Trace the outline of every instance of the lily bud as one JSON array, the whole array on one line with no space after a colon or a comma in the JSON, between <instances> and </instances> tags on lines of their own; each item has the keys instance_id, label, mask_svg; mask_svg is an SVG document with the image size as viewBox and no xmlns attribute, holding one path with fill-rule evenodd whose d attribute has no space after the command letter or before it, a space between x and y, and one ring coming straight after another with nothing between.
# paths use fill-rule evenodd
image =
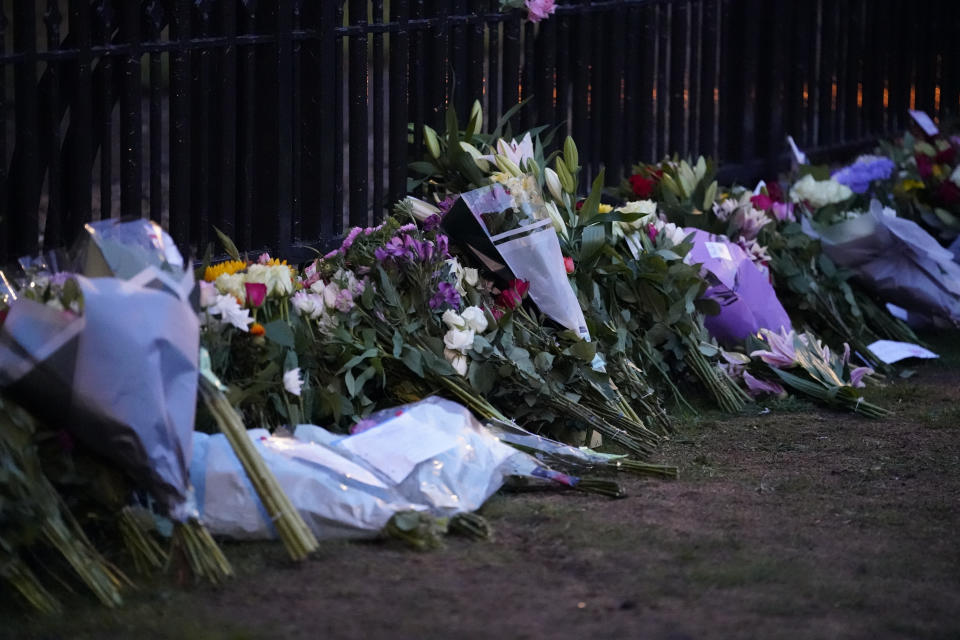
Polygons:
<instances>
[{"instance_id":1,"label":"lily bud","mask_svg":"<svg viewBox=\"0 0 960 640\"><path fill-rule=\"evenodd\" d=\"M561 203L563 202L562 191L562 186L558 174L552 169L548 167L544 168L545 182L549 192L555 201Z\"/></svg>"},{"instance_id":2,"label":"lily bud","mask_svg":"<svg viewBox=\"0 0 960 640\"><path fill-rule=\"evenodd\" d=\"M483 156L481 152L472 145L466 142L462 141L458 144L460 144L461 149L468 153L473 159L479 169L484 172L489 172L490 168L488 161Z\"/></svg>"},{"instance_id":3,"label":"lily bud","mask_svg":"<svg viewBox=\"0 0 960 640\"><path fill-rule=\"evenodd\" d=\"M565 239L568 237L567 226L560 213L555 203L551 202L547 202L544 206L551 220L552 225L558 234Z\"/></svg>"},{"instance_id":4,"label":"lily bud","mask_svg":"<svg viewBox=\"0 0 960 640\"><path fill-rule=\"evenodd\" d=\"M441 210L429 203L412 196L407 196L405 202L408 204L411 215L419 221L422 222L433 215L437 215L441 214Z\"/></svg>"},{"instance_id":5,"label":"lily bud","mask_svg":"<svg viewBox=\"0 0 960 640\"><path fill-rule=\"evenodd\" d=\"M505 156L498 154L496 157L497 166L505 173L509 173L515 177L520 177L523 173L515 163Z\"/></svg>"},{"instance_id":6,"label":"lily bud","mask_svg":"<svg viewBox=\"0 0 960 640\"><path fill-rule=\"evenodd\" d=\"M579 167L579 160L577 147L572 137L568 136L567 137L564 144L564 161L568 170L571 175L575 175Z\"/></svg>"},{"instance_id":7,"label":"lily bud","mask_svg":"<svg viewBox=\"0 0 960 640\"><path fill-rule=\"evenodd\" d=\"M430 127L424 124L424 141L431 156L435 159L440 159L440 150L439 143L436 132Z\"/></svg>"},{"instance_id":8,"label":"lily bud","mask_svg":"<svg viewBox=\"0 0 960 640\"><path fill-rule=\"evenodd\" d=\"M562 187L564 191L570 194L573 194L575 190L575 182L571 174L568 170L564 162L558 157L555 163L556 171Z\"/></svg>"},{"instance_id":9,"label":"lily bud","mask_svg":"<svg viewBox=\"0 0 960 640\"><path fill-rule=\"evenodd\" d=\"M474 134L483 130L483 114L481 105L479 100L475 100L472 106L470 114L470 119L476 122L472 130Z\"/></svg>"}]
</instances>

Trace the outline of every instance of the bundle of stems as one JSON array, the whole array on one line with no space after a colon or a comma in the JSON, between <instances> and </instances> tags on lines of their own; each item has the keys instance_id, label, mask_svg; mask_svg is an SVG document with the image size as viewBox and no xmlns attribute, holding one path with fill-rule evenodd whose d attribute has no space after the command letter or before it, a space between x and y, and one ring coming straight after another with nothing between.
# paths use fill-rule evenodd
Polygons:
<instances>
[{"instance_id":1,"label":"bundle of stems","mask_svg":"<svg viewBox=\"0 0 960 640\"><path fill-rule=\"evenodd\" d=\"M122 509L117 517L117 525L122 538L138 572L142 575L147 575L163 568L167 562L167 555L155 539L146 532L132 509L128 506Z\"/></svg>"},{"instance_id":2,"label":"bundle of stems","mask_svg":"<svg viewBox=\"0 0 960 640\"><path fill-rule=\"evenodd\" d=\"M574 489L584 492L607 496L613 498L623 498L627 497L627 493L620 485L613 481L600 478L581 478L578 483L573 486Z\"/></svg>"},{"instance_id":3,"label":"bundle of stems","mask_svg":"<svg viewBox=\"0 0 960 640\"><path fill-rule=\"evenodd\" d=\"M624 458L611 461L608 466L618 471L629 472L637 474L672 479L677 479L679 475L678 467L674 465L666 465L647 463Z\"/></svg>"},{"instance_id":4,"label":"bundle of stems","mask_svg":"<svg viewBox=\"0 0 960 640\"><path fill-rule=\"evenodd\" d=\"M174 527L171 560L176 553L181 553L194 575L207 580L216 585L222 583L225 579L233 576L232 567L206 528L195 517L183 522L177 522Z\"/></svg>"},{"instance_id":5,"label":"bundle of stems","mask_svg":"<svg viewBox=\"0 0 960 640\"><path fill-rule=\"evenodd\" d=\"M319 547L316 538L279 484L276 478L257 451L250 439L239 415L219 388L204 376L200 377L200 388L205 403L235 452L266 510L291 558L296 561L304 560Z\"/></svg>"},{"instance_id":6,"label":"bundle of stems","mask_svg":"<svg viewBox=\"0 0 960 640\"><path fill-rule=\"evenodd\" d=\"M124 584L133 585L121 572L108 564L92 545L75 522L71 522L71 527L62 517L56 516L46 519L41 528L42 534L46 541L59 551L86 585L90 588L101 603L109 607L114 607L123 603L119 588ZM68 514L67 518L73 519Z\"/></svg>"},{"instance_id":7,"label":"bundle of stems","mask_svg":"<svg viewBox=\"0 0 960 640\"><path fill-rule=\"evenodd\" d=\"M62 610L60 602L43 587L32 570L17 556L0 556L0 578L4 579L14 588L38 611L47 615L59 614Z\"/></svg>"},{"instance_id":8,"label":"bundle of stems","mask_svg":"<svg viewBox=\"0 0 960 640\"><path fill-rule=\"evenodd\" d=\"M828 405L847 409L871 418L882 418L891 414L888 410L864 400L851 386L835 386L829 388L819 383L776 368L770 367L784 383L797 391L805 394Z\"/></svg>"},{"instance_id":9,"label":"bundle of stems","mask_svg":"<svg viewBox=\"0 0 960 640\"><path fill-rule=\"evenodd\" d=\"M448 534L464 536L476 540L493 540L493 531L489 522L483 517L475 513L469 512L462 512L456 514L450 518L448 525Z\"/></svg>"},{"instance_id":10,"label":"bundle of stems","mask_svg":"<svg viewBox=\"0 0 960 640\"><path fill-rule=\"evenodd\" d=\"M742 410L749 400L749 396L733 382L725 372L718 367L710 363L707 359L699 350L695 344L688 344L685 360L695 374L704 384L717 401L721 409L729 413L736 413Z\"/></svg>"}]
</instances>

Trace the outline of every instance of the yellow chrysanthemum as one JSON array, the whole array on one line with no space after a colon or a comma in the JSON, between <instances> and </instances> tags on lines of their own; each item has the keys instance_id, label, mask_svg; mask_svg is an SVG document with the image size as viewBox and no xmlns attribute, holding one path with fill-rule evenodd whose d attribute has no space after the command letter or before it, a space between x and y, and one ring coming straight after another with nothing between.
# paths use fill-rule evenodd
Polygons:
<instances>
[{"instance_id":1,"label":"yellow chrysanthemum","mask_svg":"<svg viewBox=\"0 0 960 640\"><path fill-rule=\"evenodd\" d=\"M611 205L602 203L598 205L598 214L604 214L612 212L613 209Z\"/></svg>"},{"instance_id":2,"label":"yellow chrysanthemum","mask_svg":"<svg viewBox=\"0 0 960 640\"><path fill-rule=\"evenodd\" d=\"M297 274L296 268L292 266L288 265L287 260L280 260L276 258L272 258L264 264L267 266L286 266L290 269L292 277L295 279Z\"/></svg>"},{"instance_id":3,"label":"yellow chrysanthemum","mask_svg":"<svg viewBox=\"0 0 960 640\"><path fill-rule=\"evenodd\" d=\"M215 265L211 265L206 268L204 274L204 280L208 282L214 282L219 276L224 274L231 275L243 270L247 266L245 262L234 260L221 263Z\"/></svg>"},{"instance_id":4,"label":"yellow chrysanthemum","mask_svg":"<svg viewBox=\"0 0 960 640\"><path fill-rule=\"evenodd\" d=\"M923 189L925 185L922 181L911 179L906 179L901 183L901 187L904 191L908 192L912 190L919 189Z\"/></svg>"}]
</instances>

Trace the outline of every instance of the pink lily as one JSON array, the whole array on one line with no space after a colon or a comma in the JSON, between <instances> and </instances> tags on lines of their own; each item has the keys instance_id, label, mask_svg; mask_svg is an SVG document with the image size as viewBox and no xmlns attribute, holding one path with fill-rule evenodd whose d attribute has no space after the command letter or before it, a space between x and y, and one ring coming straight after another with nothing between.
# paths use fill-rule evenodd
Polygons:
<instances>
[{"instance_id":1,"label":"pink lily","mask_svg":"<svg viewBox=\"0 0 960 640\"><path fill-rule=\"evenodd\" d=\"M769 346L771 350L758 350L751 353L750 357L760 357L762 361L773 367L783 369L793 367L796 362L796 355L794 345L795 333L783 331L779 334L773 332L766 329L761 329L762 336Z\"/></svg>"}]
</instances>

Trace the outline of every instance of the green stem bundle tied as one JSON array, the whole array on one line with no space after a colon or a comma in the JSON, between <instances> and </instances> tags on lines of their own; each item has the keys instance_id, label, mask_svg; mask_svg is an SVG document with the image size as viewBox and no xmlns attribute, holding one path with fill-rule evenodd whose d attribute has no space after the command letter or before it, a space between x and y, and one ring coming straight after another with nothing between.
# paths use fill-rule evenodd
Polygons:
<instances>
[{"instance_id":1,"label":"green stem bundle tied","mask_svg":"<svg viewBox=\"0 0 960 640\"><path fill-rule=\"evenodd\" d=\"M239 415L219 388L204 376L200 377L200 387L204 402L235 452L277 531L292 560L299 561L306 559L319 546L316 538L279 484L276 478L257 451L250 439Z\"/></svg>"}]
</instances>

